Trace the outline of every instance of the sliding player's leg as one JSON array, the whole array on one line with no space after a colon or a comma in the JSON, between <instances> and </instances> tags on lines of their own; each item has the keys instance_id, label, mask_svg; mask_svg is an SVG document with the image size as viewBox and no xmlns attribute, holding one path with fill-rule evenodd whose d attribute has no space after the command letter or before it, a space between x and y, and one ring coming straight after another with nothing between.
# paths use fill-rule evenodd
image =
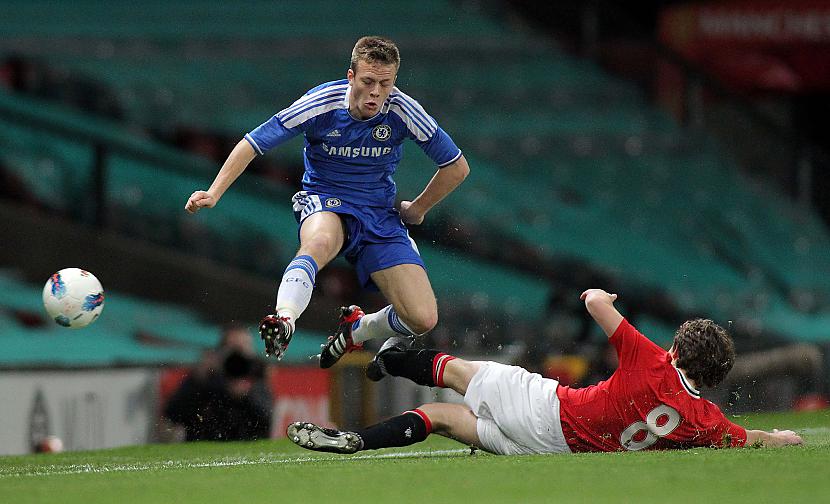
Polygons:
<instances>
[{"instance_id":1,"label":"sliding player's leg","mask_svg":"<svg viewBox=\"0 0 830 504\"><path fill-rule=\"evenodd\" d=\"M426 406L421 408L436 424L448 427L447 435L496 454L553 453L569 451L560 427L558 398L556 394L557 382L526 371L522 368L490 362L463 360L435 350L415 350L386 342L373 361L384 376L388 375L404 377L420 385L450 388L464 396L465 409L469 410L472 417L477 418L475 443L470 442L470 430L451 430L465 428L465 424L454 418L445 424L441 423L440 411L435 413ZM540 424L551 427L542 433L537 432ZM440 429L433 427L433 431L438 433ZM547 403L550 407L538 407Z\"/></svg>"},{"instance_id":2,"label":"sliding player's leg","mask_svg":"<svg viewBox=\"0 0 830 504\"><path fill-rule=\"evenodd\" d=\"M315 282L317 272L335 258L343 246L346 235L345 225L341 217L335 213L323 211L309 215L302 223L300 230L300 247L295 257L287 267L282 278L277 295L275 314L265 317L260 324L260 334L266 345L266 354L281 357L287 348L294 330L296 321L307 307L310 301Z\"/></svg>"},{"instance_id":3,"label":"sliding player's leg","mask_svg":"<svg viewBox=\"0 0 830 504\"><path fill-rule=\"evenodd\" d=\"M459 404L431 403L418 408L430 422L430 428L432 433L453 439L470 446L474 446L478 448L483 448L477 432L477 418L467 405Z\"/></svg>"},{"instance_id":4,"label":"sliding player's leg","mask_svg":"<svg viewBox=\"0 0 830 504\"><path fill-rule=\"evenodd\" d=\"M353 431L341 431L323 428L308 422L296 422L289 425L287 432L289 438L298 445L311 450L339 453L354 453L358 451L407 446L423 441L432 433L451 438L472 446L481 447L477 432L477 419L468 407L458 404L431 403L391 418L366 428Z\"/></svg>"},{"instance_id":5,"label":"sliding player's leg","mask_svg":"<svg viewBox=\"0 0 830 504\"><path fill-rule=\"evenodd\" d=\"M432 387L443 387L450 388L460 394L465 395L470 382L482 364L476 361L467 361L433 349L411 349L406 345L392 338L385 343L378 352L367 370L368 377L374 381L378 381L387 375L402 377L409 379L417 384Z\"/></svg>"}]
</instances>

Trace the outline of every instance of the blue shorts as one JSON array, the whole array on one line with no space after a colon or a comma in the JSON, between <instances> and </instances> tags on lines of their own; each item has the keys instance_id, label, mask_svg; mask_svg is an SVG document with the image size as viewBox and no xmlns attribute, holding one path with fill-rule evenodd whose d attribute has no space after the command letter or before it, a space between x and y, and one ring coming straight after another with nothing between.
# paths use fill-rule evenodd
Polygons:
<instances>
[{"instance_id":1,"label":"blue shorts","mask_svg":"<svg viewBox=\"0 0 830 504\"><path fill-rule=\"evenodd\" d=\"M326 211L338 214L347 226L348 234L339 255L343 256L355 267L360 283L365 288L378 289L371 278L371 273L402 264L416 264L426 269L414 241L410 237L398 211L394 208L355 206L342 201L336 197L299 191L292 199L295 218L300 225L309 216L317 212Z\"/></svg>"}]
</instances>

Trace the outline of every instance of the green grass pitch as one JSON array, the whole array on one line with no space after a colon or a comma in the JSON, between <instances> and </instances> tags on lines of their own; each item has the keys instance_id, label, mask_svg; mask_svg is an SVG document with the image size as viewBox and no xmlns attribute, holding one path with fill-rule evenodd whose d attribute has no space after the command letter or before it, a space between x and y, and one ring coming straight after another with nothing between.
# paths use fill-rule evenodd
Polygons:
<instances>
[{"instance_id":1,"label":"green grass pitch","mask_svg":"<svg viewBox=\"0 0 830 504\"><path fill-rule=\"evenodd\" d=\"M801 433L806 445L779 449L694 450L684 451L502 457L476 453L455 442L434 436L428 442L409 447L341 456L304 451L286 440L245 443L202 443L132 447L89 452L0 457L0 502L7 503L153 503L192 503L317 502L346 503L461 502L475 504L486 502L727 502L827 502L830 497L830 410L808 413L757 414L733 419L752 428L791 428Z\"/></svg>"}]
</instances>

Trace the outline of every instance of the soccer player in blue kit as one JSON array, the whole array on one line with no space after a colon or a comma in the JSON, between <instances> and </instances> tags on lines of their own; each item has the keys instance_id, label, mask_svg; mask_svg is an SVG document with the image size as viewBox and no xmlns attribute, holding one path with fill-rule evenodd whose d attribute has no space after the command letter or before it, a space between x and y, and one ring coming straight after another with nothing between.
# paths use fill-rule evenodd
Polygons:
<instances>
[{"instance_id":1,"label":"soccer player in blue kit","mask_svg":"<svg viewBox=\"0 0 830 504\"><path fill-rule=\"evenodd\" d=\"M412 337L428 332L438 323L437 302L415 242L409 236L406 225L420 225L428 211L457 187L469 174L469 167L460 149L419 103L394 86L401 58L393 41L373 36L359 39L353 50L346 79L320 84L248 134L235 146L208 190L193 192L184 208L191 213L213 206L254 158L300 134L305 136L303 190L293 196L293 208L299 224L300 249L285 271L278 290L275 311L260 322L260 334L265 343L266 353L281 358L289 345L297 320L309 304L317 272L341 253L353 265L363 287L377 286L390 304L376 313L366 314L358 306L342 307L338 328L321 349L320 367L329 368L343 355L371 338ZM396 187L392 177L402 156L402 142L411 138L439 168L420 195L410 201L401 201L400 210L395 209Z\"/></svg>"}]
</instances>

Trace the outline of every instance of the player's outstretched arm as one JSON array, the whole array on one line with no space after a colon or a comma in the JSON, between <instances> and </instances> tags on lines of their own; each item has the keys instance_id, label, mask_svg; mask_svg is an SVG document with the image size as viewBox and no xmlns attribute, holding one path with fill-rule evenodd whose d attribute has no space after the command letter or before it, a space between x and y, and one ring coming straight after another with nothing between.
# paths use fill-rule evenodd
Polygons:
<instances>
[{"instance_id":1,"label":"player's outstretched arm","mask_svg":"<svg viewBox=\"0 0 830 504\"><path fill-rule=\"evenodd\" d=\"M471 170L463 154L458 160L438 170L421 194L412 201L402 201L400 212L403 221L408 224L421 224L427 212L435 205L443 199L462 183Z\"/></svg>"},{"instance_id":2,"label":"player's outstretched arm","mask_svg":"<svg viewBox=\"0 0 830 504\"><path fill-rule=\"evenodd\" d=\"M185 210L191 214L195 213L202 208L213 208L228 188L239 176L256 156L256 152L251 145L244 139L237 144L229 155L216 177L210 188L206 191L199 190L194 192L189 198L185 206Z\"/></svg>"},{"instance_id":3,"label":"player's outstretched arm","mask_svg":"<svg viewBox=\"0 0 830 504\"><path fill-rule=\"evenodd\" d=\"M774 428L772 432L758 430L750 430L746 429L747 439L745 446L781 447L782 446L803 444L802 438L797 434L790 430L780 431Z\"/></svg>"},{"instance_id":4,"label":"player's outstretched arm","mask_svg":"<svg viewBox=\"0 0 830 504\"><path fill-rule=\"evenodd\" d=\"M618 298L617 294L610 294L601 289L588 289L581 294L580 299L584 301L587 309L589 313L610 339L624 318L616 309L612 303Z\"/></svg>"}]
</instances>

